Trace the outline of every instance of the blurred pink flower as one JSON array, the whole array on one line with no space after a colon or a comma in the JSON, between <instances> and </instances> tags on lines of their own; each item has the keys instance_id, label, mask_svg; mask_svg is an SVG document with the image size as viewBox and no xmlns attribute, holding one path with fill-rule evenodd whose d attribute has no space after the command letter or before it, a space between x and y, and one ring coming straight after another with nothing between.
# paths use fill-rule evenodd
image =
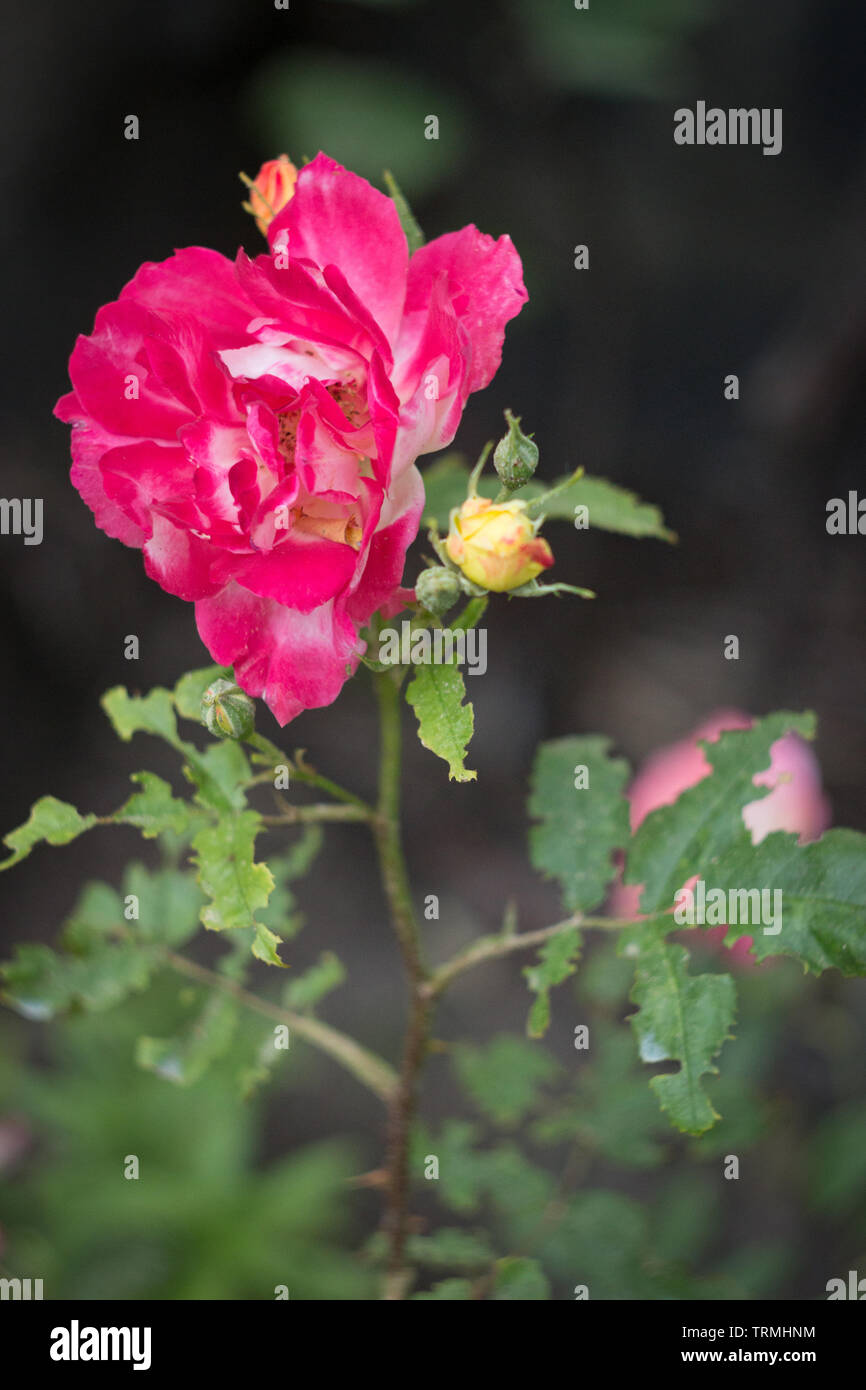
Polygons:
<instances>
[{"instance_id":1,"label":"blurred pink flower","mask_svg":"<svg viewBox=\"0 0 866 1390\"><path fill-rule=\"evenodd\" d=\"M755 845L774 830L782 830L797 834L801 844L817 839L831 823L830 805L823 791L819 766L809 745L792 732L772 744L770 767L754 777L754 785L774 788L765 797L745 806L741 815ZM752 718L739 710L723 709L710 714L689 736L650 755L629 788L631 830L633 834L651 811L675 802L680 794L713 772L698 741L716 742L723 731L751 728ZM613 916L637 917L642 887L617 882L608 903ZM755 964L750 949L752 938L744 935L730 948L738 964ZM700 929L702 938L722 945L727 926Z\"/></svg>"}]
</instances>

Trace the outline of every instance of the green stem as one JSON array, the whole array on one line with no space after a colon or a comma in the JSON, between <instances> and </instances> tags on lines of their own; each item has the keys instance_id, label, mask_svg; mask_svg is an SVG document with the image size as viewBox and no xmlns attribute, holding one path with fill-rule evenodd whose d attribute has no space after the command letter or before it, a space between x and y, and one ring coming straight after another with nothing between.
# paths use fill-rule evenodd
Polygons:
<instances>
[{"instance_id":1,"label":"green stem","mask_svg":"<svg viewBox=\"0 0 866 1390\"><path fill-rule=\"evenodd\" d=\"M389 673L374 677L379 705L380 739L379 801L374 826L382 881L393 927L404 961L409 987L409 1014L399 1084L388 1110L386 1205L382 1223L388 1245L387 1270L383 1297L391 1300L402 1299L408 1286L410 1276L404 1262L409 1210L409 1149L411 1126L415 1110L418 1076L427 1053L432 999L424 989L429 973L423 958L420 934L413 904L400 833L401 714L401 682Z\"/></svg>"},{"instance_id":2,"label":"green stem","mask_svg":"<svg viewBox=\"0 0 866 1390\"><path fill-rule=\"evenodd\" d=\"M244 785L249 786L273 782L273 769L277 766L287 766L290 779L302 784L314 787L330 796L336 801L357 807L372 815L372 808L360 797L319 773L304 762L304 750L299 750L290 758L268 740L254 732L246 741L258 754L257 762L267 761L269 765L267 770L253 776Z\"/></svg>"},{"instance_id":3,"label":"green stem","mask_svg":"<svg viewBox=\"0 0 866 1390\"><path fill-rule=\"evenodd\" d=\"M300 1036L336 1061L378 1096L387 1106L392 1103L399 1089L399 1078L389 1064L351 1038L317 1019L285 1009L248 991L236 982L174 952L167 951L163 953L166 963L177 972L200 983L229 995L246 1007L293 1030Z\"/></svg>"},{"instance_id":4,"label":"green stem","mask_svg":"<svg viewBox=\"0 0 866 1390\"><path fill-rule=\"evenodd\" d=\"M414 910L400 834L401 709L400 682L389 673L375 677L380 713L380 742L379 797L374 826L383 886L390 911L392 922L403 956L410 982L414 985L426 977L428 971L423 961L420 934Z\"/></svg>"},{"instance_id":5,"label":"green stem","mask_svg":"<svg viewBox=\"0 0 866 1390\"><path fill-rule=\"evenodd\" d=\"M296 781L316 788L331 796L334 800L357 807L370 815L372 808L362 798L343 788L332 780L318 773L314 769L304 766L298 767L297 763L293 763L290 776L294 776Z\"/></svg>"},{"instance_id":6,"label":"green stem","mask_svg":"<svg viewBox=\"0 0 866 1390\"><path fill-rule=\"evenodd\" d=\"M456 977L488 960L504 957L512 953L543 944L553 937L577 927L588 929L617 931L670 916L671 910L634 918L589 917L578 913L546 928L526 933L488 937L480 939L434 970L422 984L422 993L431 999L440 995Z\"/></svg>"},{"instance_id":7,"label":"green stem","mask_svg":"<svg viewBox=\"0 0 866 1390\"><path fill-rule=\"evenodd\" d=\"M438 997L455 978L478 964L541 944L565 931L585 924L580 914L576 914L550 927L518 935L486 937L474 942L470 946L436 969L424 985L424 991L430 997Z\"/></svg>"},{"instance_id":8,"label":"green stem","mask_svg":"<svg viewBox=\"0 0 866 1390\"><path fill-rule=\"evenodd\" d=\"M375 813L350 804L331 804L327 803L301 806L286 805L278 814L271 815L261 814L262 823L269 826L274 826L303 823L332 822L369 822Z\"/></svg>"}]
</instances>

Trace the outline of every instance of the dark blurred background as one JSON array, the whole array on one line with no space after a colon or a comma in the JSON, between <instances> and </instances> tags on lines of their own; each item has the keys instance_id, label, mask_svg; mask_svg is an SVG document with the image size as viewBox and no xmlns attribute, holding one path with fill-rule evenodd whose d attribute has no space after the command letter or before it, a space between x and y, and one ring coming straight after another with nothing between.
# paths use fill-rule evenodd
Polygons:
<instances>
[{"instance_id":1,"label":"dark blurred background","mask_svg":"<svg viewBox=\"0 0 866 1390\"><path fill-rule=\"evenodd\" d=\"M598 600L490 605L488 676L469 680L478 729L470 752L478 783L449 786L440 762L409 741L406 805L408 850L418 896L438 893L442 916L428 928L434 958L497 924L504 898L515 898L526 930L555 919L555 896L527 868L523 803L533 748L541 737L603 731L634 764L723 704L752 712L813 707L820 717L817 748L837 823L866 829L864 537L826 534L826 501L866 485L863 466L866 362L866 165L863 7L847 0L596 0L582 13L568 0L293 2L286 12L263 0L5 3L0 110L0 232L6 308L1 495L45 498L44 544L2 537L3 829L19 824L42 791L101 812L123 799L134 767L172 768L156 747L117 745L97 701L116 682L144 691L206 661L190 608L146 580L139 555L100 534L68 481L68 431L51 417L74 339L140 266L190 244L260 250L236 174L284 151L298 161L321 148L373 180L392 169L429 237L472 221L491 234L510 233L523 258L530 303L508 329L503 366L489 390L471 400L455 445L472 458L512 406L536 434L547 479L579 464L659 504L679 546L551 527L557 578L593 587ZM346 960L351 980L328 1004L328 1018L395 1056L402 1016L400 979L363 833L335 828L326 863L299 891L307 916ZM50 939L88 876L116 880L137 841L126 831L90 835L66 850L40 850L2 883L5 940ZM263 1109L258 1162L337 1133L361 1134L360 1165L378 1163L378 1117L352 1082L318 1061L298 1100L275 1091ZM807 1137L823 1118L838 1077L823 1008L863 1043L864 990L831 979L813 986L815 1019L782 1035L772 1093L787 1096ZM815 1245L822 1258L809 1269L783 1260L761 1289L765 1295L811 1297L856 1254L841 1229L810 1214L796 1173L783 1201L756 1186L740 1219L767 1237ZM338 779L372 792L376 722L363 673L333 709L304 716L280 736ZM681 148L673 142L673 110L701 99L709 105L783 108L783 153L766 158L758 148ZM455 991L438 1026L446 1036L483 1038L522 1025L527 998L517 968L497 967ZM6 1019L13 1051L41 1059L41 1033ZM433 1118L455 1103L448 1075L433 1068L428 1108ZM851 1057L839 1103L862 1102L863 1068ZM364 1194L354 1218L362 1235L376 1211ZM124 637L140 636L140 661L124 661ZM572 268L576 244L589 245L590 270ZM739 375L740 401L724 400L726 374ZM573 1003L552 1039L567 1049ZM739 661L723 659L726 635L740 637ZM426 115L439 116L439 141L423 138ZM140 139L124 139L126 115L139 116ZM777 1150L796 1141L777 1115ZM263 709L262 732L279 733Z\"/></svg>"}]
</instances>

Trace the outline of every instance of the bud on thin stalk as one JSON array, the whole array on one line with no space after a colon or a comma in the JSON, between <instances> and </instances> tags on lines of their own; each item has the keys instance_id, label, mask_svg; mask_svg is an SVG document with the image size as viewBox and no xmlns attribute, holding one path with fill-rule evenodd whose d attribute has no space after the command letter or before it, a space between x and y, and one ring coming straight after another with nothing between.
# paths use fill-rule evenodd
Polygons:
<instances>
[{"instance_id":1,"label":"bud on thin stalk","mask_svg":"<svg viewBox=\"0 0 866 1390\"><path fill-rule=\"evenodd\" d=\"M531 436L524 434L520 427L520 417L514 417L510 410L505 410L505 416L509 429L497 445L493 457L495 469L505 488L511 492L525 485L532 477L538 465L539 451Z\"/></svg>"},{"instance_id":2,"label":"bud on thin stalk","mask_svg":"<svg viewBox=\"0 0 866 1390\"><path fill-rule=\"evenodd\" d=\"M237 684L222 678L214 682L204 692L201 703L201 721L211 734L217 737L237 740L247 738L253 732L255 721L255 702Z\"/></svg>"}]
</instances>

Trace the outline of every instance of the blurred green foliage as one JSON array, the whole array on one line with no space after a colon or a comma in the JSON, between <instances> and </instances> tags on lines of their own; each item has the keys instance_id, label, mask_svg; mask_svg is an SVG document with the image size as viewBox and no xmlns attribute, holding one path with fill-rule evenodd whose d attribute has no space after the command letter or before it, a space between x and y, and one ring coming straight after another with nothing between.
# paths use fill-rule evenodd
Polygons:
<instances>
[{"instance_id":1,"label":"blurred green foliage","mask_svg":"<svg viewBox=\"0 0 866 1390\"><path fill-rule=\"evenodd\" d=\"M737 1041L720 1076L711 1078L708 1091L724 1118L699 1139L676 1136L660 1113L622 1022L630 980L609 939L595 942L574 983L578 1015L589 1027L590 1048L577 1054L570 1076L541 1045L500 1038L475 1049L455 1048L451 1057L479 1118L449 1120L434 1131L421 1127L415 1137L416 1172L435 1154L440 1178L426 1186L446 1222L457 1217L486 1245L534 1260L555 1298L573 1298L579 1285L588 1285L590 1299L757 1299L779 1297L789 1288L807 1288L806 1298L824 1298L827 1280L861 1264L866 1243L866 1174L863 1103L842 1099L816 1123L812 1103L783 1077L782 1061L826 1007L799 969L788 961L740 972ZM435 1277L417 1297L443 1299L494 1297L485 1274L467 1258L461 1278ZM853 1067L862 1080L863 1025L853 1010L827 1053L838 1075ZM726 960L707 942L689 942L700 970L723 970ZM729 1155L740 1164L737 1179L724 1177ZM517 1111L521 1117L519 1140L512 1132ZM449 1273L461 1274L456 1259Z\"/></svg>"},{"instance_id":2,"label":"blurred green foliage","mask_svg":"<svg viewBox=\"0 0 866 1390\"><path fill-rule=\"evenodd\" d=\"M143 1031L162 1030L177 1008L178 990L163 979L162 985L109 1014L81 1015L47 1028L47 1065L24 1066L7 1048L0 1083L0 1130L17 1130L28 1138L27 1162L20 1167L10 1164L0 1194L1 1263L4 1274L44 1278L46 1298L97 1299L274 1299L277 1286L286 1285L291 1299L359 1299L371 1293L371 1272L347 1248L347 1180L358 1167L350 1146L339 1141L310 1145L268 1164L257 1163L262 1109L240 1098L231 1060L215 1063L195 1086L181 1088L135 1067L135 1038ZM124 1177L125 1161L133 1154L139 1160L139 1178Z\"/></svg>"},{"instance_id":3,"label":"blurred green foliage","mask_svg":"<svg viewBox=\"0 0 866 1390\"><path fill-rule=\"evenodd\" d=\"M358 57L312 49L294 50L262 65L252 82L248 96L250 120L266 151L285 152L297 163L322 151L381 187L383 170L391 169L410 199L422 196L446 178L458 174L470 135L469 116L458 95L416 73L410 74L373 57ZM425 138L425 120L432 115L439 119L439 138Z\"/></svg>"},{"instance_id":4,"label":"blurred green foliage","mask_svg":"<svg viewBox=\"0 0 866 1390\"><path fill-rule=\"evenodd\" d=\"M688 79L691 68L687 41L690 34L707 24L719 11L715 0L604 0L578 12L573 0L555 0L541 9L534 0L512 0L511 8L520 29L529 65L552 85L591 95L614 98L657 98L669 95Z\"/></svg>"}]
</instances>

